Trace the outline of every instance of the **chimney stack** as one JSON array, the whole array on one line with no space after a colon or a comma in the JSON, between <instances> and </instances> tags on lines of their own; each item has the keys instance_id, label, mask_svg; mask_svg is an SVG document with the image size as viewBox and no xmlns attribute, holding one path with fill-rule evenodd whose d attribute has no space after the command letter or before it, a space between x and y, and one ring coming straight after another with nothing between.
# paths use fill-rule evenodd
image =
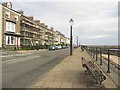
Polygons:
<instances>
[{"instance_id":1,"label":"chimney stack","mask_svg":"<svg viewBox=\"0 0 120 90\"><path fill-rule=\"evenodd\" d=\"M19 10L16 12L18 12L23 15L24 14L23 10Z\"/></svg>"},{"instance_id":2,"label":"chimney stack","mask_svg":"<svg viewBox=\"0 0 120 90\"><path fill-rule=\"evenodd\" d=\"M46 29L48 26L49 25L45 25Z\"/></svg>"},{"instance_id":3,"label":"chimney stack","mask_svg":"<svg viewBox=\"0 0 120 90\"><path fill-rule=\"evenodd\" d=\"M2 5L11 9L12 9L12 3L10 2L4 2L6 3L2 3Z\"/></svg>"},{"instance_id":4,"label":"chimney stack","mask_svg":"<svg viewBox=\"0 0 120 90\"><path fill-rule=\"evenodd\" d=\"M34 22L39 24L40 22L40 20L34 20Z\"/></svg>"},{"instance_id":5,"label":"chimney stack","mask_svg":"<svg viewBox=\"0 0 120 90\"><path fill-rule=\"evenodd\" d=\"M34 19L34 17L32 16L28 16L28 17L32 22Z\"/></svg>"},{"instance_id":6,"label":"chimney stack","mask_svg":"<svg viewBox=\"0 0 120 90\"><path fill-rule=\"evenodd\" d=\"M49 29L53 31L55 29L52 27Z\"/></svg>"},{"instance_id":7,"label":"chimney stack","mask_svg":"<svg viewBox=\"0 0 120 90\"><path fill-rule=\"evenodd\" d=\"M39 23L43 26L46 24L43 23Z\"/></svg>"}]
</instances>

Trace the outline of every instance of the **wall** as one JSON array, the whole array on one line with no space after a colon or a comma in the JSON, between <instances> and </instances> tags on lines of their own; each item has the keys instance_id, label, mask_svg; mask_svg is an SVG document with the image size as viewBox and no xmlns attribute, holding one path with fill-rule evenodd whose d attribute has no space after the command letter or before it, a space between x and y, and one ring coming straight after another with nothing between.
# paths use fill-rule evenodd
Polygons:
<instances>
[{"instance_id":1,"label":"wall","mask_svg":"<svg viewBox=\"0 0 120 90\"><path fill-rule=\"evenodd\" d=\"M0 49L2 46L2 6L0 2ZM2 90L2 56L1 58L2 54L1 52L3 51L1 50L0 50L0 90Z\"/></svg>"},{"instance_id":2,"label":"wall","mask_svg":"<svg viewBox=\"0 0 120 90\"><path fill-rule=\"evenodd\" d=\"M15 44L17 43L17 41L18 41L18 46L20 46L20 44L19 43L20 41L18 41L18 40L21 40L18 38L18 40L16 40L17 37L14 34L19 35L20 34L20 14L13 10L13 9L6 8L8 7L2 6L2 20L3 22L2 22L2 25L3 27L2 27L3 35L2 35L2 45L3 47L2 48L10 49L13 50L15 46L15 45L6 45L6 37L7 35L5 35L4 33L10 33L6 31L6 20L10 21L10 22L13 21L13 22L16 22L16 25L15 25L15 33L13 33L13 35L10 35L10 36L14 36L15 39L14 39ZM10 18L6 18L6 10L10 11ZM15 21L15 16L18 16L18 20L17 21ZM19 37L19 36L18 37Z\"/></svg>"},{"instance_id":3,"label":"wall","mask_svg":"<svg viewBox=\"0 0 120 90\"><path fill-rule=\"evenodd\" d=\"M2 46L2 5L0 3L0 49Z\"/></svg>"}]
</instances>

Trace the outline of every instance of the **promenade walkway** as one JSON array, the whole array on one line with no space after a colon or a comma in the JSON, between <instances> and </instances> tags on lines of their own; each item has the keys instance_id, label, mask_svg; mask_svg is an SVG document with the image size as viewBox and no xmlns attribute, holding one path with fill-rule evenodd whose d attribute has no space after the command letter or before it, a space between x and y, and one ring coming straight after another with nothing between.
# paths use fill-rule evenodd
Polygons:
<instances>
[{"instance_id":1,"label":"promenade walkway","mask_svg":"<svg viewBox=\"0 0 120 90\"><path fill-rule=\"evenodd\" d=\"M34 84L33 84L32 88L101 88L101 86L100 85L96 85L94 84L92 79L87 75L84 72L84 68L82 67L81 58L82 57L83 57L87 60L91 60L91 58L87 52L86 51L82 52L81 51L79 47L78 49L74 50L73 55L71 56L69 56L64 59L51 70L47 73L46 74L44 77ZM106 76L107 78L103 83L104 88L117 88L117 87L112 81L109 77Z\"/></svg>"}]
</instances>

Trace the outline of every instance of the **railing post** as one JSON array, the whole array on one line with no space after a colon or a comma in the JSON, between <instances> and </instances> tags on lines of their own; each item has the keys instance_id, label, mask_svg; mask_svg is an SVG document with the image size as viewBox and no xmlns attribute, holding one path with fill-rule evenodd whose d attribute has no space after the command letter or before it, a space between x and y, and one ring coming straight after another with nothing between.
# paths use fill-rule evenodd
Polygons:
<instances>
[{"instance_id":1,"label":"railing post","mask_svg":"<svg viewBox=\"0 0 120 90\"><path fill-rule=\"evenodd\" d=\"M92 58L94 58L94 48L92 46Z\"/></svg>"},{"instance_id":2,"label":"railing post","mask_svg":"<svg viewBox=\"0 0 120 90\"><path fill-rule=\"evenodd\" d=\"M93 46L93 58L95 58L95 49L94 51L95 48Z\"/></svg>"},{"instance_id":3,"label":"railing post","mask_svg":"<svg viewBox=\"0 0 120 90\"><path fill-rule=\"evenodd\" d=\"M94 58L94 54L93 47L92 48L92 58Z\"/></svg>"},{"instance_id":4,"label":"railing post","mask_svg":"<svg viewBox=\"0 0 120 90\"><path fill-rule=\"evenodd\" d=\"M108 48L108 68L107 73L110 73L110 50Z\"/></svg>"},{"instance_id":5,"label":"railing post","mask_svg":"<svg viewBox=\"0 0 120 90\"><path fill-rule=\"evenodd\" d=\"M97 46L96 48L96 62L97 60Z\"/></svg>"},{"instance_id":6,"label":"railing post","mask_svg":"<svg viewBox=\"0 0 120 90\"><path fill-rule=\"evenodd\" d=\"M100 47L100 65L102 65L102 49Z\"/></svg>"},{"instance_id":7,"label":"railing post","mask_svg":"<svg viewBox=\"0 0 120 90\"><path fill-rule=\"evenodd\" d=\"M92 46L91 48L91 57L92 55Z\"/></svg>"}]
</instances>

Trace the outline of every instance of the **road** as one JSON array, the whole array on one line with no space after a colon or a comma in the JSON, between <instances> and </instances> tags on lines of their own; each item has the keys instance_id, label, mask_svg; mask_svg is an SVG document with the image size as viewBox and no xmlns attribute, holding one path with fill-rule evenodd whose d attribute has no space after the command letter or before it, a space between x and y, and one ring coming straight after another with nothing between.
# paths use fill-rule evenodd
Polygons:
<instances>
[{"instance_id":1,"label":"road","mask_svg":"<svg viewBox=\"0 0 120 90\"><path fill-rule=\"evenodd\" d=\"M64 58L68 56L69 52L69 49L61 49L63 50L49 51L37 51L33 53L27 55L21 56L16 56L6 57L2 58L2 88L28 88L37 81L41 79L41 78L45 76L45 73L52 69L55 65L61 62Z\"/></svg>"}]
</instances>

